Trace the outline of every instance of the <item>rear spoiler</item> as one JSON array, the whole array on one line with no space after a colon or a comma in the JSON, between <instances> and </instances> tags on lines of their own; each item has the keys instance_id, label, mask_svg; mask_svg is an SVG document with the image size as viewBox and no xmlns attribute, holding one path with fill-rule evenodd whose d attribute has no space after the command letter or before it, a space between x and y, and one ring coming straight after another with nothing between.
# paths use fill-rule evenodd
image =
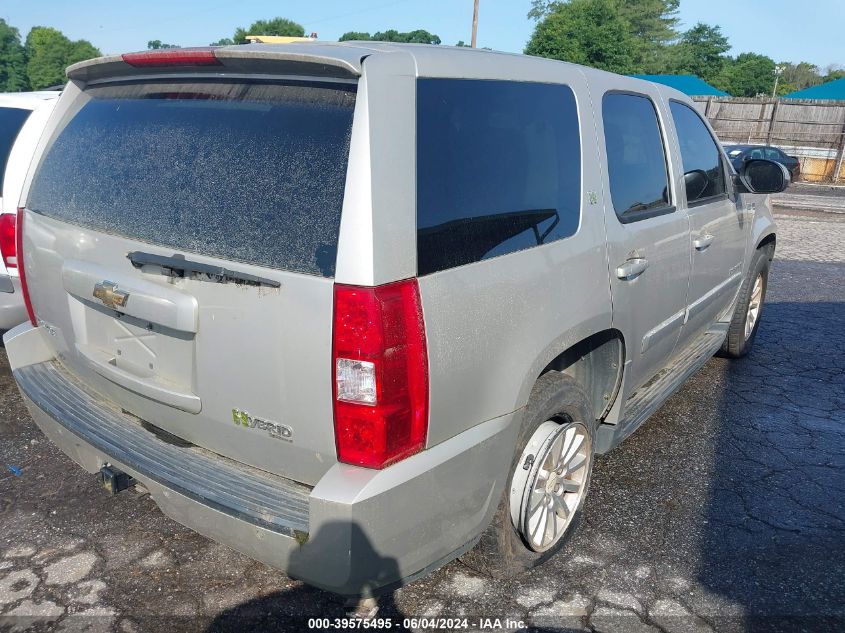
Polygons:
<instances>
[{"instance_id":1,"label":"rear spoiler","mask_svg":"<svg viewBox=\"0 0 845 633\"><path fill-rule=\"evenodd\" d=\"M175 49L164 49L119 55L112 55L79 62L68 67L66 72L69 79L85 82L137 75L149 75L152 70L155 74L216 73L293 75L325 78L356 79L360 76L362 60L370 51L336 46L331 47L311 43L286 45L238 45L234 46Z\"/></svg>"}]
</instances>

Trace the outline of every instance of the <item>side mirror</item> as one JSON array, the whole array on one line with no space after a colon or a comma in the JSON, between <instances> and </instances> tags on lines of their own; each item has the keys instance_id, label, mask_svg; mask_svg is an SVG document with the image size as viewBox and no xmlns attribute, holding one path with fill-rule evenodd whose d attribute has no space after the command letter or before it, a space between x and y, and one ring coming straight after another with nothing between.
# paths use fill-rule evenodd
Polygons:
<instances>
[{"instance_id":1,"label":"side mirror","mask_svg":"<svg viewBox=\"0 0 845 633\"><path fill-rule=\"evenodd\" d=\"M709 184L709 178L704 170L692 170L684 174L684 179L687 201L689 203L698 199L705 191Z\"/></svg>"},{"instance_id":2,"label":"side mirror","mask_svg":"<svg viewBox=\"0 0 845 633\"><path fill-rule=\"evenodd\" d=\"M789 172L784 166L776 162L764 159L751 159L743 164L737 176L740 192L763 194L779 193L787 188L791 180Z\"/></svg>"}]
</instances>

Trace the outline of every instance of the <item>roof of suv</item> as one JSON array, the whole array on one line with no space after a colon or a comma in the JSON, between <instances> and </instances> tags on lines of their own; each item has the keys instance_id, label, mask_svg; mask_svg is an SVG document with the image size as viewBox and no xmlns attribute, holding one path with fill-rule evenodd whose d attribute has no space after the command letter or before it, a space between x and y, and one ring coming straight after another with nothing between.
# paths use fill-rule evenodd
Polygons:
<instances>
[{"instance_id":1,"label":"roof of suv","mask_svg":"<svg viewBox=\"0 0 845 633\"><path fill-rule=\"evenodd\" d=\"M272 63L274 72L284 72L280 65L289 62L309 65L309 73L318 76L336 76L354 78L362 74L363 59L378 53L410 55L420 76L437 76L439 71L448 67L450 74L459 73L466 67L468 73L481 67L494 68L503 76L522 77L522 69L536 68L539 63L576 69L588 76L596 74L609 75L606 71L566 62L521 54L451 46L362 41L339 42L296 42L281 44L245 44L192 50L214 50L214 56L234 72L248 70L255 73L254 65ZM68 77L85 81L128 74L147 72L149 69L133 69L125 63L121 55L113 55L76 63L68 68ZM685 95L670 87L660 86L660 90L674 97L686 99ZM172 53L192 49L167 49ZM628 77L628 81L652 83ZM150 55L162 54L159 50ZM161 72L169 72L166 67Z\"/></svg>"},{"instance_id":2,"label":"roof of suv","mask_svg":"<svg viewBox=\"0 0 845 633\"><path fill-rule=\"evenodd\" d=\"M274 44L255 43L225 46L213 48L215 56L222 59L230 58L279 59L310 61L317 61L344 68L357 75L361 74L363 59L375 53L394 53L399 52L410 54L416 61L424 61L428 58L442 58L445 54L457 60L469 60L468 55L498 55L512 57L526 57L520 54L491 51L466 47L436 46L425 44L412 44L385 42L357 41L345 41L343 42L298 42ZM92 66L115 61L123 61L121 55L111 55L84 61L68 67L68 76L73 76L83 69Z\"/></svg>"}]
</instances>

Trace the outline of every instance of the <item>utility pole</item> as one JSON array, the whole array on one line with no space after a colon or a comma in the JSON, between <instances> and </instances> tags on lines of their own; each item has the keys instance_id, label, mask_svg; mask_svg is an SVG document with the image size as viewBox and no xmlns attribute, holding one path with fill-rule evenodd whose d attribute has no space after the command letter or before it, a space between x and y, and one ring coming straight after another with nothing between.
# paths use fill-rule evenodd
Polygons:
<instances>
[{"instance_id":1,"label":"utility pole","mask_svg":"<svg viewBox=\"0 0 845 633\"><path fill-rule=\"evenodd\" d=\"M776 96L778 81L780 76L783 72L785 68L781 65L777 65L774 70L775 78L774 85L772 93L772 98L775 98Z\"/></svg>"},{"instance_id":2,"label":"utility pole","mask_svg":"<svg viewBox=\"0 0 845 633\"><path fill-rule=\"evenodd\" d=\"M473 18L472 25L471 47L476 49L477 43L477 30L478 22L479 4L479 0L474 0Z\"/></svg>"}]
</instances>

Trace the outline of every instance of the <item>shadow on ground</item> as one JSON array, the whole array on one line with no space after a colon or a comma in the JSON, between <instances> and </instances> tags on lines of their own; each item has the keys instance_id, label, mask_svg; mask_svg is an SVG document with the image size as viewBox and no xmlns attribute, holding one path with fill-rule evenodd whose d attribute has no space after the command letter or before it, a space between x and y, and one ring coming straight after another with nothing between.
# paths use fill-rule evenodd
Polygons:
<instances>
[{"instance_id":1,"label":"shadow on ground","mask_svg":"<svg viewBox=\"0 0 845 633\"><path fill-rule=\"evenodd\" d=\"M208 633L225 633L249 630L268 631L315 630L337 628L334 624L355 616L364 618L391 619L391 630L406 631L402 624L404 615L396 605L393 591L379 591L378 587L400 577L397 560L379 554L358 524L331 523L324 526L300 548L292 553L289 572L291 576L309 573L314 576L316 566L324 568L319 573L326 573L352 597L346 598L303 585L257 598L222 613L207 628ZM334 561L324 559L328 552L345 551L360 562L351 566L348 570L340 570L334 575L326 570L334 565ZM356 609L354 605L357 595L370 599Z\"/></svg>"},{"instance_id":2,"label":"shadow on ground","mask_svg":"<svg viewBox=\"0 0 845 633\"><path fill-rule=\"evenodd\" d=\"M706 511L707 527L701 534L698 581L709 590L743 607L745 613L737 618L747 630L843 630L845 610L845 362L845 302L809 301L768 304L755 348L747 358L724 364L725 384L715 441L709 502ZM789 263L790 272L812 273L824 265ZM845 293L843 274L839 294Z\"/></svg>"}]
</instances>

